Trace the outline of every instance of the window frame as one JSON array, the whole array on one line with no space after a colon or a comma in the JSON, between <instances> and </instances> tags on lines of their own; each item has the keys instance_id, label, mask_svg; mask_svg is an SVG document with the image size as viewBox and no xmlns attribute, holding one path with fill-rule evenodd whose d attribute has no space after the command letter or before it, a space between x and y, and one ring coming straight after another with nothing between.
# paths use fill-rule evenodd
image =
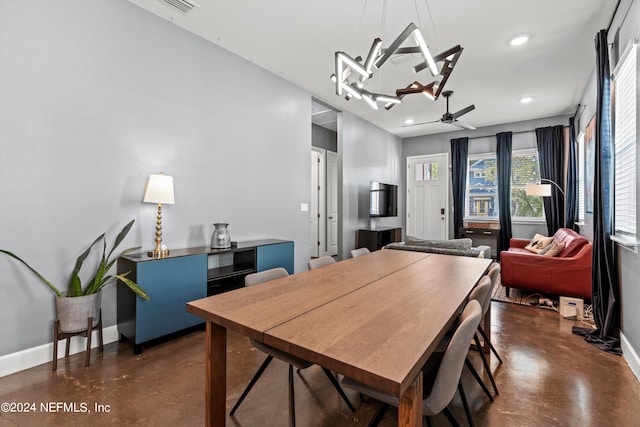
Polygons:
<instances>
[{"instance_id":1,"label":"window frame","mask_svg":"<svg viewBox=\"0 0 640 427\"><path fill-rule=\"evenodd\" d=\"M577 186L578 220L577 225L581 226L581 227L585 225L585 184L586 154L585 136L584 132L580 132L577 138L577 172L578 178Z\"/></svg>"},{"instance_id":2,"label":"window frame","mask_svg":"<svg viewBox=\"0 0 640 427\"><path fill-rule=\"evenodd\" d=\"M525 223L529 224L534 223L546 223L546 215L544 209L544 204L541 196L528 196L529 198L533 198L540 199L541 207L541 217L519 217L514 215L513 212L511 218L513 223ZM516 150L512 152L512 166L513 164L513 158L519 156L530 155L534 153L538 158L538 174L537 181L540 182L540 171L539 154L537 148L530 148L526 149ZM513 191L514 187L513 176L513 169L512 167L511 186L511 190L510 201L513 201Z\"/></svg>"},{"instance_id":3,"label":"window frame","mask_svg":"<svg viewBox=\"0 0 640 427\"><path fill-rule=\"evenodd\" d=\"M637 190L636 186L637 174L637 111L638 105L637 94L637 41L631 41L621 56L611 76L613 84L612 101L614 161L614 232L611 238L623 247L638 253L638 243L637 237L638 228L637 207ZM618 199L623 197L631 202L617 203ZM619 123L624 119L630 122ZM627 108L631 108L630 112Z\"/></svg>"},{"instance_id":4,"label":"window frame","mask_svg":"<svg viewBox=\"0 0 640 427\"><path fill-rule=\"evenodd\" d=\"M494 216L470 215L470 205L469 207L470 196L469 192L471 188L470 184L471 166L471 162L489 159L497 163L497 155L495 151L491 152L473 154L469 154L467 160L467 173L465 179L466 179L465 194L464 221L483 221L481 222L490 221L498 222L499 221L497 193L497 181L495 185L495 206L494 210L497 214ZM473 172L474 178L484 178L485 174L483 173Z\"/></svg>"},{"instance_id":5,"label":"window frame","mask_svg":"<svg viewBox=\"0 0 640 427\"><path fill-rule=\"evenodd\" d=\"M496 181L495 188L495 216L470 215L469 210L470 192L471 162L486 159L493 160L497 163L497 152L490 152L471 154L468 155L467 164L468 169L466 178L465 197L465 210L464 221L475 222L495 222L499 221L499 203L497 194L498 190ZM544 206L542 206L542 217L517 217L512 214L511 219L512 223L541 224L546 224L546 218L544 210ZM517 156L533 153L539 156L537 148L533 147L519 150L515 150L511 152L512 159ZM513 170L512 168L511 181L511 187L512 193L510 196L510 201L513 200ZM479 178L481 174L474 172L474 178ZM539 163L538 165L538 175L539 173Z\"/></svg>"}]
</instances>

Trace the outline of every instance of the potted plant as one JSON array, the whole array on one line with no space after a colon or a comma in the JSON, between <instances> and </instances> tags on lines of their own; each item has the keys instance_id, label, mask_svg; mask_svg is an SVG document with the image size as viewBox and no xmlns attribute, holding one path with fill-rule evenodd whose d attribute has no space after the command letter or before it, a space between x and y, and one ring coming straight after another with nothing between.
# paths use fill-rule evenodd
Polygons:
<instances>
[{"instance_id":1,"label":"potted plant","mask_svg":"<svg viewBox=\"0 0 640 427\"><path fill-rule=\"evenodd\" d=\"M126 277L129 273L108 275L118 257L138 250L141 247L134 247L126 249L112 258L114 251L124 239L132 227L135 220L131 220L118 234L111 249L107 252L107 243L104 233L97 238L77 259L69 281L66 294L53 284L21 258L9 251L0 249L0 253L3 253L23 264L56 294L56 310L58 319L60 323L60 331L69 333L87 330L87 318L93 317L93 326L98 325L101 300L101 291L103 287L119 279L143 299L148 300L148 295L133 281ZM101 258L91 280L83 288L79 274L82 266L94 247L101 242L103 249Z\"/></svg>"}]
</instances>

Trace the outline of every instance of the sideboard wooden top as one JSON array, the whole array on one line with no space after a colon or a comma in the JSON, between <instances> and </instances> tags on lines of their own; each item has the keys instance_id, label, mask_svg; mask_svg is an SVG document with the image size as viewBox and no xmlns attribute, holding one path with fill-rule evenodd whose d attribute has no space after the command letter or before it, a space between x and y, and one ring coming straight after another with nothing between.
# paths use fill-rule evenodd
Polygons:
<instances>
[{"instance_id":1,"label":"sideboard wooden top","mask_svg":"<svg viewBox=\"0 0 640 427\"><path fill-rule=\"evenodd\" d=\"M135 262L142 262L196 255L206 254L207 255L212 255L226 253L230 253L255 248L261 246L293 242L289 240L271 239L264 239L260 240L238 242L237 247L222 249L213 249L207 246L194 247L178 249L170 249L170 253L168 256L161 258L157 258L149 257L146 251L122 256L122 258Z\"/></svg>"}]
</instances>

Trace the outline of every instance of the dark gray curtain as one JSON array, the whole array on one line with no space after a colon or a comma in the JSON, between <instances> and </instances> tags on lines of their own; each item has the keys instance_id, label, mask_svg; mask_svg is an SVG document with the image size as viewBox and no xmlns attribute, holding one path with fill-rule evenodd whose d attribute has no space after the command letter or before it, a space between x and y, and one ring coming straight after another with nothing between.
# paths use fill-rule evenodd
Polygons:
<instances>
[{"instance_id":1,"label":"dark gray curtain","mask_svg":"<svg viewBox=\"0 0 640 427\"><path fill-rule=\"evenodd\" d=\"M566 205L565 223L565 227L573 229L575 231L579 231L579 227L575 224L578 220L577 179L577 145L575 129L575 117L571 117L569 120L569 144L567 168L566 190L565 207Z\"/></svg>"},{"instance_id":2,"label":"dark gray curtain","mask_svg":"<svg viewBox=\"0 0 640 427\"><path fill-rule=\"evenodd\" d=\"M450 140L452 157L452 179L454 210L454 234L455 238L460 238L460 229L463 225L465 202L466 182L468 162L468 142L469 138L465 137Z\"/></svg>"},{"instance_id":3,"label":"dark gray curtain","mask_svg":"<svg viewBox=\"0 0 640 427\"><path fill-rule=\"evenodd\" d=\"M610 77L607 38L607 30L600 30L595 39L596 50L597 92L595 146L594 197L594 210L593 214L594 228L592 282L592 298L594 319L597 329L586 334L586 340L603 349L617 354L621 354L619 338L620 322L619 297L620 293L617 272L617 263L614 245L610 238L613 228L613 144L611 134L610 103Z\"/></svg>"},{"instance_id":4,"label":"dark gray curtain","mask_svg":"<svg viewBox=\"0 0 640 427\"><path fill-rule=\"evenodd\" d=\"M496 152L497 156L498 192L500 231L500 240L498 250L498 257L501 250L505 250L509 248L509 242L512 236L511 211L511 183L512 161L512 132L503 132L496 134L497 144L497 148Z\"/></svg>"},{"instance_id":5,"label":"dark gray curtain","mask_svg":"<svg viewBox=\"0 0 640 427\"><path fill-rule=\"evenodd\" d=\"M544 179L552 181L562 188L564 184L563 175L564 154L563 139L563 125L552 126L554 127L535 128L540 165L540 175L543 180L542 183L547 183ZM548 231L548 235L551 236L560 228L564 226L565 222L564 211L564 198L562 194L555 185L551 184L552 190L551 197L544 197L543 201Z\"/></svg>"}]
</instances>

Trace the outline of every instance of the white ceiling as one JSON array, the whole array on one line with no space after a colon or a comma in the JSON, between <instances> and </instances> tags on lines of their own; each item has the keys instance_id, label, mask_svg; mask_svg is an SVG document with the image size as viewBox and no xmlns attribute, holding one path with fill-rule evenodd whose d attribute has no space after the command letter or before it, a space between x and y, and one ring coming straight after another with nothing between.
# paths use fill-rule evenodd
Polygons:
<instances>
[{"instance_id":1,"label":"white ceiling","mask_svg":"<svg viewBox=\"0 0 640 427\"><path fill-rule=\"evenodd\" d=\"M404 120L408 118L421 122L440 119L446 108L444 96L435 102L419 94L410 95L391 110L374 110L363 101L355 100L347 101L335 94L335 85L329 78L334 71L334 53L341 50L352 56L366 57L374 37L381 37L386 48L411 21L419 27L434 55L459 44L464 50L444 90L454 90L450 103L452 113L474 103L476 109L459 119L476 127L575 113L595 63L594 37L599 29L606 28L617 4L616 0L272 0L194 0L199 5L186 14L161 0L128 0L190 31L309 91L312 95L339 110L348 111L400 137L406 137L457 130L454 126L438 123L404 128ZM424 84L431 82L426 70L414 75L409 68L419 62L418 58L401 63L387 62L368 85L375 92L389 93L416 80ZM508 43L511 37L524 33L530 35L530 42L516 48ZM520 104L519 98L533 96L531 104Z\"/></svg>"}]
</instances>

